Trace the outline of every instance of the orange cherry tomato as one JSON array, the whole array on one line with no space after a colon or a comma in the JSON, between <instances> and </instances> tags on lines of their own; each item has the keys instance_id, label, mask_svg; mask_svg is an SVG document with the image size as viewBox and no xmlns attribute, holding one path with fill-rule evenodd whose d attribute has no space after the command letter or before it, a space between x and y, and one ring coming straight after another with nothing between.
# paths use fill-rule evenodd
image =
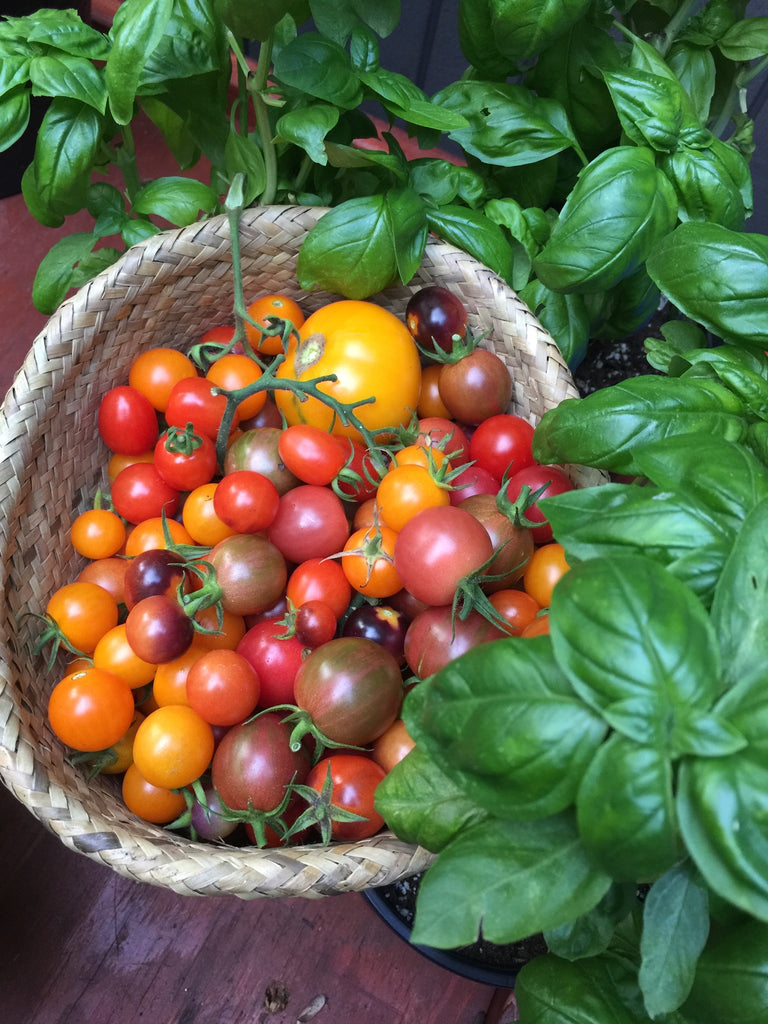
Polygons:
<instances>
[{"instance_id":1,"label":"orange cherry tomato","mask_svg":"<svg viewBox=\"0 0 768 1024\"><path fill-rule=\"evenodd\" d=\"M258 324L272 331L277 330L276 334L265 335L246 320L245 325L246 337L254 349L265 355L275 355L283 352L282 329L287 320L298 330L305 322L305 315L296 301L285 295L279 294L269 294L256 298L247 308L247 315ZM284 322L276 325L268 322L270 316Z\"/></svg>"},{"instance_id":2,"label":"orange cherry tomato","mask_svg":"<svg viewBox=\"0 0 768 1024\"><path fill-rule=\"evenodd\" d=\"M136 525L126 540L125 551L126 556L132 557L150 549L167 549L162 517L152 517ZM166 519L166 525L173 543L193 545L195 543L192 537L183 525L174 519Z\"/></svg>"},{"instance_id":3,"label":"orange cherry tomato","mask_svg":"<svg viewBox=\"0 0 768 1024\"><path fill-rule=\"evenodd\" d=\"M543 612L527 626L523 629L520 635L524 637L530 637L548 634L550 633L549 612Z\"/></svg>"},{"instance_id":4,"label":"orange cherry tomato","mask_svg":"<svg viewBox=\"0 0 768 1024\"><path fill-rule=\"evenodd\" d=\"M127 769L122 780L122 794L123 800L129 810L143 820L158 824L170 823L182 814L186 807L186 801L183 794L164 787L154 786L143 777L134 762Z\"/></svg>"},{"instance_id":5,"label":"orange cherry tomato","mask_svg":"<svg viewBox=\"0 0 768 1024\"><path fill-rule=\"evenodd\" d=\"M144 661L136 655L127 640L125 623L119 623L102 636L93 651L93 663L95 667L110 671L120 676L133 690L146 685L154 678L156 666Z\"/></svg>"},{"instance_id":6,"label":"orange cherry tomato","mask_svg":"<svg viewBox=\"0 0 768 1024\"><path fill-rule=\"evenodd\" d=\"M57 683L50 695L48 703L48 720L53 731L64 744L78 751L92 752L106 749L118 741L130 726L135 709L132 691L125 681L113 673L96 668L88 668L66 676Z\"/></svg>"},{"instance_id":7,"label":"orange cherry tomato","mask_svg":"<svg viewBox=\"0 0 768 1024\"><path fill-rule=\"evenodd\" d=\"M45 612L57 625L69 645L77 652L85 654L92 654L98 642L105 633L117 624L119 615L117 604L111 593L95 583L78 581L64 585L55 591L49 600Z\"/></svg>"},{"instance_id":8,"label":"orange cherry tomato","mask_svg":"<svg viewBox=\"0 0 768 1024\"><path fill-rule=\"evenodd\" d=\"M76 581L96 583L111 594L118 605L124 603L125 595L124 579L128 562L126 558L114 556L107 558L97 559L85 565L78 576Z\"/></svg>"},{"instance_id":9,"label":"orange cherry tomato","mask_svg":"<svg viewBox=\"0 0 768 1024\"><path fill-rule=\"evenodd\" d=\"M85 511L76 517L70 530L70 539L73 547L80 554L89 559L110 557L118 553L123 547L126 537L126 529L123 520L114 512L107 509L99 509L94 508Z\"/></svg>"},{"instance_id":10,"label":"orange cherry tomato","mask_svg":"<svg viewBox=\"0 0 768 1024\"><path fill-rule=\"evenodd\" d=\"M136 732L145 715L136 710L131 724L126 732L108 751L113 756L106 760L99 768L100 774L123 774L133 762L133 744Z\"/></svg>"},{"instance_id":11,"label":"orange cherry tomato","mask_svg":"<svg viewBox=\"0 0 768 1024\"><path fill-rule=\"evenodd\" d=\"M451 419L451 415L440 396L437 382L442 366L439 362L422 367L422 383L419 401L417 408L417 413L420 418L429 417L440 417Z\"/></svg>"},{"instance_id":12,"label":"orange cherry tomato","mask_svg":"<svg viewBox=\"0 0 768 1024\"><path fill-rule=\"evenodd\" d=\"M178 381L190 377L198 376L197 370L191 359L184 353L168 347L161 346L150 349L138 355L134 360L129 370L129 384L144 394L156 410L164 412L167 407L171 390Z\"/></svg>"},{"instance_id":13,"label":"orange cherry tomato","mask_svg":"<svg viewBox=\"0 0 768 1024\"><path fill-rule=\"evenodd\" d=\"M536 619L541 607L533 597L524 591L510 588L497 591L489 595L490 602L504 621L504 625L497 623L503 629L511 635L518 635L531 623Z\"/></svg>"},{"instance_id":14,"label":"orange cherry tomato","mask_svg":"<svg viewBox=\"0 0 768 1024\"><path fill-rule=\"evenodd\" d=\"M205 630L196 632L193 645L202 650L225 649L235 650L247 629L244 617L222 608L221 613L221 623L219 623L216 607L210 606L197 612L194 617L195 622Z\"/></svg>"},{"instance_id":15,"label":"orange cherry tomato","mask_svg":"<svg viewBox=\"0 0 768 1024\"><path fill-rule=\"evenodd\" d=\"M408 733L405 724L399 717L374 743L371 752L372 759L383 768L385 772L389 772L398 763L414 748L415 742Z\"/></svg>"},{"instance_id":16,"label":"orange cherry tomato","mask_svg":"<svg viewBox=\"0 0 768 1024\"><path fill-rule=\"evenodd\" d=\"M221 519L216 512L214 505L214 498L219 482L214 481L196 488L188 494L182 509L182 521L185 528L195 543L204 546L213 546L225 539L235 535L236 531Z\"/></svg>"},{"instance_id":17,"label":"orange cherry tomato","mask_svg":"<svg viewBox=\"0 0 768 1024\"><path fill-rule=\"evenodd\" d=\"M389 597L400 591L403 585L394 566L394 550L397 534L394 530L387 526L374 526L358 529L351 534L343 549L344 553L341 559L342 568L352 587L358 592L370 598L382 598Z\"/></svg>"},{"instance_id":18,"label":"orange cherry tomato","mask_svg":"<svg viewBox=\"0 0 768 1024\"><path fill-rule=\"evenodd\" d=\"M186 680L191 666L205 653L206 648L199 643L199 634L195 634L195 638L186 652L176 659L157 666L153 684L153 698L156 705L160 707L177 704L189 704L186 689Z\"/></svg>"},{"instance_id":19,"label":"orange cherry tomato","mask_svg":"<svg viewBox=\"0 0 768 1024\"><path fill-rule=\"evenodd\" d=\"M114 481L118 474L126 467L137 463L152 463L154 460L154 451L151 450L139 455L126 455L119 453L114 453L110 458L108 464L108 475L110 483Z\"/></svg>"},{"instance_id":20,"label":"orange cherry tomato","mask_svg":"<svg viewBox=\"0 0 768 1024\"><path fill-rule=\"evenodd\" d=\"M229 353L220 357L211 365L206 374L207 379L223 390L234 391L255 384L262 376L262 370L258 363L247 354ZM264 407L267 397L267 391L256 392L243 400L237 405L236 413L237 419L244 420L256 416Z\"/></svg>"},{"instance_id":21,"label":"orange cherry tomato","mask_svg":"<svg viewBox=\"0 0 768 1024\"><path fill-rule=\"evenodd\" d=\"M429 470L417 465L394 466L384 475L377 489L376 500L383 521L392 529L399 532L408 521L419 512L427 508L442 507L450 504L450 495L448 490L437 483Z\"/></svg>"},{"instance_id":22,"label":"orange cherry tomato","mask_svg":"<svg viewBox=\"0 0 768 1024\"><path fill-rule=\"evenodd\" d=\"M197 712L187 705L168 705L150 713L139 726L134 740L133 751L134 764L143 777L154 786L175 789L189 785L200 777L209 766L214 750L215 742L212 727Z\"/></svg>"},{"instance_id":23,"label":"orange cherry tomato","mask_svg":"<svg viewBox=\"0 0 768 1024\"><path fill-rule=\"evenodd\" d=\"M375 400L356 407L356 416L369 431L380 431L408 424L415 412L420 392L421 370L418 350L404 323L392 313L370 301L340 300L325 305L310 316L300 329L300 340L293 339L288 348L285 360L277 370L277 377L304 381L332 374L337 379L319 385L320 389L346 405ZM311 397L303 401L289 390L277 390L275 400L287 423L309 423L339 435L360 439L360 433L352 426L344 426L325 403Z\"/></svg>"},{"instance_id":24,"label":"orange cherry tomato","mask_svg":"<svg viewBox=\"0 0 768 1024\"><path fill-rule=\"evenodd\" d=\"M527 565L523 577L523 584L525 591L533 597L542 608L549 607L554 586L570 567L565 557L565 553L562 545L556 542L550 542L535 548Z\"/></svg>"}]
</instances>

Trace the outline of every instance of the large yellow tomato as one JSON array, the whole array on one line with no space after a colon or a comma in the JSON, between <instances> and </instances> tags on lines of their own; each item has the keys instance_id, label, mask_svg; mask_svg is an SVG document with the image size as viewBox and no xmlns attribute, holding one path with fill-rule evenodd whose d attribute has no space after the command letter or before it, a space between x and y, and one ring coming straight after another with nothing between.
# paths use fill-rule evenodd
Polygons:
<instances>
[{"instance_id":1,"label":"large yellow tomato","mask_svg":"<svg viewBox=\"0 0 768 1024\"><path fill-rule=\"evenodd\" d=\"M300 329L300 337L291 341L284 361L277 370L277 376L305 382L319 377L334 374L338 380L321 384L318 388L344 404L351 404L373 397L375 402L357 407L356 415L367 429L374 432L407 424L416 410L420 392L421 372L418 350L405 324L389 311L371 302L356 300L340 300L323 306L309 317ZM344 427L334 416L332 409L319 399L310 397L305 400L287 390L277 390L274 398L288 424L309 423L339 435L359 439L359 432L352 426Z\"/></svg>"}]
</instances>

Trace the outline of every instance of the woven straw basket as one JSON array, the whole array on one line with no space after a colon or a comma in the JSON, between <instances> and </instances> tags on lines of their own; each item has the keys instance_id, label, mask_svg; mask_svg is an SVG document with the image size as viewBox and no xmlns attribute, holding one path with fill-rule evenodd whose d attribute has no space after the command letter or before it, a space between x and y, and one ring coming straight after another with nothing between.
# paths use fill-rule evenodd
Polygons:
<instances>
[{"instance_id":1,"label":"woven straw basket","mask_svg":"<svg viewBox=\"0 0 768 1024\"><path fill-rule=\"evenodd\" d=\"M0 614L0 778L22 803L67 846L133 879L191 895L282 896L316 897L384 885L425 869L432 857L425 851L399 841L388 831L362 842L281 849L236 848L195 842L139 820L124 808L115 777L100 776L92 781L65 761L65 750L47 726L47 697L56 679L45 671L43 656L33 654L37 624L24 613L42 611L54 589L76 577L82 562L63 539L74 516L91 504L96 488L105 484L106 453L95 427L100 397L107 388L127 380L129 364L138 353L156 345L189 346L210 326L231 319L233 286L230 231L226 217L216 217L183 229L160 234L137 246L60 306L36 339L7 396L0 415L2 576L2 610ZM550 336L503 281L463 252L439 241L430 241L419 274L408 284L373 298L402 316L411 293L430 282L448 286L463 299L475 331L493 331L487 343L507 362L514 381L513 411L535 422L547 408L576 393L570 374ZM305 235L325 211L306 207L274 207L246 212L240 229L245 295L281 292L297 297L307 312L338 296L300 293L295 278L296 256Z\"/></svg>"}]
</instances>

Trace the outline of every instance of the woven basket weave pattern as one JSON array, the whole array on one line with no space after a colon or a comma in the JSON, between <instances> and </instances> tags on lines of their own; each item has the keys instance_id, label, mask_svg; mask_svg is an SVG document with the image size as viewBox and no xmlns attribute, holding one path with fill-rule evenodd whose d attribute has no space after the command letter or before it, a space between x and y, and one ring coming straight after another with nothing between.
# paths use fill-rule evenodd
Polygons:
<instances>
[{"instance_id":1,"label":"woven basket weave pattern","mask_svg":"<svg viewBox=\"0 0 768 1024\"><path fill-rule=\"evenodd\" d=\"M91 504L96 488L105 485L106 454L96 428L97 407L106 388L126 381L131 362L140 351L159 345L187 348L211 326L231 320L233 286L230 231L226 217L217 217L178 231L161 234L130 250L116 265L94 279L60 307L37 338L4 403L0 423L3 460L0 475L2 561L0 621L0 778L22 803L68 846L129 877L191 895L284 896L315 897L387 884L427 867L431 855L384 833L360 843L272 850L230 848L197 843L135 818L122 806L117 780L103 775L92 781L65 761L65 750L46 725L47 698L55 679L45 671L44 657L33 654L38 625L27 613L42 612L55 588L75 578L83 563L64 538L75 515ZM468 309L471 329L492 334L487 344L507 363L514 382L513 411L534 422L552 405L577 393L566 366L548 333L501 280L460 250L437 241L430 242L420 270L408 286L391 289L373 298L402 317L409 297L424 284L441 283L457 293ZM240 235L245 295L279 292L297 297L306 313L339 296L299 291L295 278L296 259L302 240L324 211L306 207L277 207L247 212L242 221Z\"/></svg>"}]
</instances>

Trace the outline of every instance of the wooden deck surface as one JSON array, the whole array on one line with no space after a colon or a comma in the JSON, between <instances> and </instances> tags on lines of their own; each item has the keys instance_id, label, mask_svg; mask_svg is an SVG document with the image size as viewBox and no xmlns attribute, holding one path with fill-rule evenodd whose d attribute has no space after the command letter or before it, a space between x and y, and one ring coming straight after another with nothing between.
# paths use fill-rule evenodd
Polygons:
<instances>
[{"instance_id":1,"label":"wooden deck surface","mask_svg":"<svg viewBox=\"0 0 768 1024\"><path fill-rule=\"evenodd\" d=\"M361 893L310 901L297 898L243 902L234 898L193 898L134 882L67 849L0 785L0 1014L3 1024L79 1024L83 1021L166 1024L294 1024L318 995L328 1000L313 1019L319 1024L491 1024L512 1019L509 992L459 977L421 956L380 920ZM62 232L40 227L28 213L20 195L0 200L0 395L4 395L34 338L47 319L33 309L30 290L38 262ZM269 1011L264 1000L270 985L288 994L286 1008ZM141 140L150 161L161 160L149 126ZM88 228L87 219L69 218L65 232Z\"/></svg>"}]
</instances>

